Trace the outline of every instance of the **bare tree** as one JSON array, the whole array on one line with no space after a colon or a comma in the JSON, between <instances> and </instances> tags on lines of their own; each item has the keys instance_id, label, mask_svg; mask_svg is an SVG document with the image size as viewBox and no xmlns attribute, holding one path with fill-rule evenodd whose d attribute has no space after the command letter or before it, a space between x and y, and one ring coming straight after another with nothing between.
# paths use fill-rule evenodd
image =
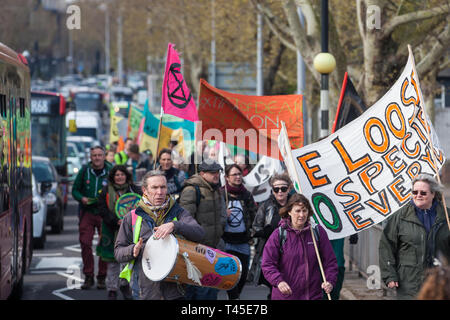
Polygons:
<instances>
[{"instance_id":1,"label":"bare tree","mask_svg":"<svg viewBox=\"0 0 450 320\"><path fill-rule=\"evenodd\" d=\"M344 72L350 69L357 76L359 92L370 106L379 99L392 84L401 71L408 55L407 44L413 45L418 72L425 90L435 84L435 78L430 79L429 74L435 74L449 65L448 52L450 38L448 25L449 7L448 2L438 1L428 1L424 2L403 0L355 0L354 3L335 1L331 2L329 29L329 47L337 62L337 68L330 76L330 123L334 118L338 95ZM320 51L320 6L318 0L284 0L280 1L260 0L251 0L255 8L265 16L265 21L273 32L286 47L294 51L300 50L307 67L316 83L320 83L320 74L313 69L313 59ZM305 28L300 25L296 7L300 7L305 18ZM276 14L276 8L282 6L284 15ZM428 105L432 105L431 92L426 99ZM378 23L369 24L370 18L379 19ZM347 12L346 20L337 20L343 16L343 12ZM354 33L359 33L359 40L354 37ZM368 15L373 10L374 16Z\"/></svg>"}]
</instances>

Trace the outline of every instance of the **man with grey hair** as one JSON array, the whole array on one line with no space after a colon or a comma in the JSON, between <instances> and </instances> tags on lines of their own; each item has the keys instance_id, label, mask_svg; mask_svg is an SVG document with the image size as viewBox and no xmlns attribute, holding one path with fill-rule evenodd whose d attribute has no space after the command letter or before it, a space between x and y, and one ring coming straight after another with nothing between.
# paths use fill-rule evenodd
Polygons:
<instances>
[{"instance_id":1,"label":"man with grey hair","mask_svg":"<svg viewBox=\"0 0 450 320\"><path fill-rule=\"evenodd\" d=\"M100 146L95 146L90 149L90 162L82 167L76 177L72 189L72 195L75 200L79 202L79 238L83 263L83 272L85 276L85 280L80 289L90 289L94 284L94 258L92 250L92 242L96 230L99 235L101 232L101 226L102 220L98 210L98 197L104 185L107 185L107 177L112 166L109 162L105 161L105 150ZM105 283L107 268L107 263L99 258L98 264L97 285L98 289L106 289Z\"/></svg>"},{"instance_id":2,"label":"man with grey hair","mask_svg":"<svg viewBox=\"0 0 450 320\"><path fill-rule=\"evenodd\" d=\"M115 245L115 257L117 261L121 263L130 262L139 273L140 298L147 300L170 300L183 299L185 295L181 287L175 283L163 281L154 282L146 277L141 267L143 249L148 239L152 236L156 239L163 239L170 234L180 235L191 241L198 242L202 240L205 234L204 230L190 214L187 210L183 209L167 192L167 183L165 175L162 171L154 170L149 172L143 177L142 185L143 196L138 205L137 209L130 212L124 218L118 233ZM130 280L132 268L127 270L123 270L120 276ZM134 232L139 232L139 235L134 235Z\"/></svg>"},{"instance_id":3,"label":"man with grey hair","mask_svg":"<svg viewBox=\"0 0 450 320\"><path fill-rule=\"evenodd\" d=\"M418 293L424 279L426 269L433 267L437 263L437 258L440 254L448 260L450 256L450 232L446 222L445 209L438 196L441 189L440 185L430 174L420 174L412 180L412 200L390 216L384 229L379 245L379 261L382 280L390 288L397 288L397 299L414 299Z\"/></svg>"}]
</instances>

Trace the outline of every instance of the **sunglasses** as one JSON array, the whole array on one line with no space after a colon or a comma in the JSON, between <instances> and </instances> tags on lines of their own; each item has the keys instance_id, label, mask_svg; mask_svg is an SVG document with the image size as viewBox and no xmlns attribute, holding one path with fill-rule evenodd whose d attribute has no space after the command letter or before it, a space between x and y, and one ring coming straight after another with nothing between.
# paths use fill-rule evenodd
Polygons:
<instances>
[{"instance_id":1,"label":"sunglasses","mask_svg":"<svg viewBox=\"0 0 450 320\"><path fill-rule=\"evenodd\" d=\"M282 186L284 187L273 187L273 191L276 193L280 192L280 191L284 193L285 192L287 192L288 188L287 186Z\"/></svg>"},{"instance_id":2,"label":"sunglasses","mask_svg":"<svg viewBox=\"0 0 450 320\"><path fill-rule=\"evenodd\" d=\"M413 190L412 193L414 195L416 195L420 193L420 195L425 196L429 193L425 191L423 191Z\"/></svg>"}]
</instances>

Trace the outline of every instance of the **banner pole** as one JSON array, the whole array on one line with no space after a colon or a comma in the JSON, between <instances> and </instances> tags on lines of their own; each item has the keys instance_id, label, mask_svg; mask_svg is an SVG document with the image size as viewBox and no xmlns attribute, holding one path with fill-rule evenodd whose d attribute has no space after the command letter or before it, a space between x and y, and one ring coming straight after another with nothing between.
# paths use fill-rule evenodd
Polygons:
<instances>
[{"instance_id":1,"label":"banner pole","mask_svg":"<svg viewBox=\"0 0 450 320\"><path fill-rule=\"evenodd\" d=\"M314 246L316 255L318 261L321 274L324 281L325 283L326 281L327 283L325 274L323 268L320 255L315 238L313 231L312 225L310 223L310 228ZM294 164L291 151L289 139L287 133L287 132L284 121L281 121L282 130L287 139L287 141L285 141L285 148L287 153L288 161L289 161L293 164ZM297 181L300 181L297 171L294 165L293 169L295 172L295 176L297 179ZM332 300L330 294L327 293L328 300ZM299 185L298 188L301 194L301 189Z\"/></svg>"},{"instance_id":2,"label":"banner pole","mask_svg":"<svg viewBox=\"0 0 450 320\"><path fill-rule=\"evenodd\" d=\"M225 185L224 187L225 193L226 209L228 209L228 194L227 187L226 174L225 169L226 171L226 163L225 148L225 144L222 142L218 141L220 148L222 148L222 155L224 166Z\"/></svg>"},{"instance_id":3,"label":"banner pole","mask_svg":"<svg viewBox=\"0 0 450 320\"><path fill-rule=\"evenodd\" d=\"M287 160L292 164L292 168L295 172L296 181L300 181L298 174L295 168L295 164L292 158L292 152L291 150L289 138L287 132L286 126L284 121L281 121L282 129L281 129L286 137L287 141L284 147L285 147L288 159ZM299 191L299 193L302 193L301 187L299 184L297 187ZM295 181L293 181L293 184L295 184Z\"/></svg>"},{"instance_id":4,"label":"banner pole","mask_svg":"<svg viewBox=\"0 0 450 320\"><path fill-rule=\"evenodd\" d=\"M430 146L430 151L433 161L436 171L438 169L436 156L434 152L434 148L433 143L431 137L430 126L428 123L426 115L426 111L424 107L422 107L424 115L424 120L426 123L426 128L428 142ZM423 98L419 78L417 71L415 67L415 61L412 65L413 71L416 76L417 86L419 90L418 91L420 102L421 100L424 106L425 101ZM447 223L450 231L450 221L448 213L444 194L441 192L442 201ZM412 50L411 45L408 44L408 50L410 55L414 58ZM436 176L438 183L442 185L440 178L439 172L436 172ZM417 118L417 113L415 115Z\"/></svg>"},{"instance_id":5,"label":"banner pole","mask_svg":"<svg viewBox=\"0 0 450 320\"><path fill-rule=\"evenodd\" d=\"M318 260L319 265L322 277L325 283L326 281L327 283L326 277L324 272L323 267L321 260L320 254L318 248L313 230L312 224L311 226L310 224L310 228L314 246L316 255ZM330 295L331 294L327 293L328 300L332 300Z\"/></svg>"},{"instance_id":6,"label":"banner pole","mask_svg":"<svg viewBox=\"0 0 450 320\"><path fill-rule=\"evenodd\" d=\"M162 126L163 110L162 106L161 105L160 118L158 132L157 142L155 154L154 165L154 169L158 169L156 168L156 164L158 157L158 151L160 143L160 138Z\"/></svg>"}]
</instances>

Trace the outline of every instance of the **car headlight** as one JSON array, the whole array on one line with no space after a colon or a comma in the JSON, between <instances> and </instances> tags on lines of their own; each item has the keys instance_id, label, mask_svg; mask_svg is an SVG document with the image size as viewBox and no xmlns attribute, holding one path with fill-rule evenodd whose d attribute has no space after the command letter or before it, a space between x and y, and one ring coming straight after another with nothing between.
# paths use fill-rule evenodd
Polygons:
<instances>
[{"instance_id":1,"label":"car headlight","mask_svg":"<svg viewBox=\"0 0 450 320\"><path fill-rule=\"evenodd\" d=\"M45 194L44 199L47 205L52 205L56 203L57 199L56 195L54 193L50 192L49 192Z\"/></svg>"},{"instance_id":2,"label":"car headlight","mask_svg":"<svg viewBox=\"0 0 450 320\"><path fill-rule=\"evenodd\" d=\"M32 200L33 206L33 213L35 213L41 210L41 203L38 197L33 197L33 202Z\"/></svg>"},{"instance_id":3,"label":"car headlight","mask_svg":"<svg viewBox=\"0 0 450 320\"><path fill-rule=\"evenodd\" d=\"M73 173L76 174L78 173L79 169L76 167L73 168Z\"/></svg>"}]
</instances>

